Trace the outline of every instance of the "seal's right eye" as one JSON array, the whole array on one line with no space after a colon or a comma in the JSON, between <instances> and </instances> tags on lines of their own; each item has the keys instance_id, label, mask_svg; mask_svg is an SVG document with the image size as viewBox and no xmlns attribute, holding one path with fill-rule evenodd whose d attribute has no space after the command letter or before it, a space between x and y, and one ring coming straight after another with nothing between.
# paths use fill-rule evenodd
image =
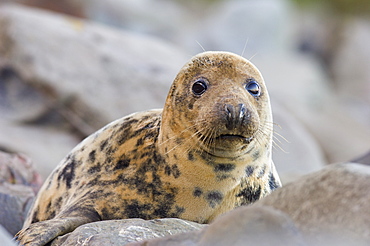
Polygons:
<instances>
[{"instance_id":1,"label":"seal's right eye","mask_svg":"<svg viewBox=\"0 0 370 246\"><path fill-rule=\"evenodd\" d=\"M199 80L195 81L192 87L192 91L195 95L199 95L198 96L203 94L207 89L208 88L207 83L203 80L205 79L197 79Z\"/></svg>"}]
</instances>

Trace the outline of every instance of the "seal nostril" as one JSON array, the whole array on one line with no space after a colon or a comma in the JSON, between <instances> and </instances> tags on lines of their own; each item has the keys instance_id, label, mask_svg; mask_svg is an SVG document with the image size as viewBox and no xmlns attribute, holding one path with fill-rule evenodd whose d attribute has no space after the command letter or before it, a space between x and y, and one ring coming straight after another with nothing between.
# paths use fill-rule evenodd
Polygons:
<instances>
[{"instance_id":1,"label":"seal nostril","mask_svg":"<svg viewBox=\"0 0 370 246\"><path fill-rule=\"evenodd\" d=\"M234 106L229 104L225 104L226 120L226 125L227 129L232 130L234 127L235 129L235 121L236 115Z\"/></svg>"},{"instance_id":2,"label":"seal nostril","mask_svg":"<svg viewBox=\"0 0 370 246\"><path fill-rule=\"evenodd\" d=\"M228 130L232 130L236 128L241 126L247 122L250 116L250 114L248 110L245 105L246 104L240 103L242 104L238 104L235 108L233 105L227 104L226 103L224 107L226 115L226 126Z\"/></svg>"},{"instance_id":3,"label":"seal nostril","mask_svg":"<svg viewBox=\"0 0 370 246\"><path fill-rule=\"evenodd\" d=\"M244 119L246 111L246 108L244 104L240 104L238 105L239 111L239 121L242 123Z\"/></svg>"}]
</instances>

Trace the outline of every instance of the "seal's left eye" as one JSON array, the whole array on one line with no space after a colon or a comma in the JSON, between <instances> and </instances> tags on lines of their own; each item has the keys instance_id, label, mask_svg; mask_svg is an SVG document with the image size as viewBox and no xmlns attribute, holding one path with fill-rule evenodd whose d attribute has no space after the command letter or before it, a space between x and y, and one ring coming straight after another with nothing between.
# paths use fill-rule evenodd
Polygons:
<instances>
[{"instance_id":1,"label":"seal's left eye","mask_svg":"<svg viewBox=\"0 0 370 246\"><path fill-rule=\"evenodd\" d=\"M199 96L200 95L201 95L206 91L208 87L206 82L202 79L200 79L195 82L194 83L192 87L192 90L194 94Z\"/></svg>"},{"instance_id":2,"label":"seal's left eye","mask_svg":"<svg viewBox=\"0 0 370 246\"><path fill-rule=\"evenodd\" d=\"M245 87L246 89L252 96L257 97L260 95L260 90L261 92L260 86L256 81L252 80L250 81L249 81Z\"/></svg>"}]
</instances>

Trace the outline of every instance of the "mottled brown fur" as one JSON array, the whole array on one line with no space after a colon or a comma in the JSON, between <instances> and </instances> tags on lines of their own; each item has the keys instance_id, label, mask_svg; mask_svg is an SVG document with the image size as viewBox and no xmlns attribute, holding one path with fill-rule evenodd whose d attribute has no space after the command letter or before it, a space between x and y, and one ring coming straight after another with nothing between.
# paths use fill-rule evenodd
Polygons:
<instances>
[{"instance_id":1,"label":"mottled brown fur","mask_svg":"<svg viewBox=\"0 0 370 246\"><path fill-rule=\"evenodd\" d=\"M164 109L136 113L113 122L87 138L74 149L53 172L43 185L31 210L22 230L16 235L21 244L34 245L44 245L59 235L66 234L82 224L101 220L135 218L151 219L167 217L175 217L206 224L221 214L241 205L247 205L265 196L281 185L271 159L272 129L272 119L268 94L261 75L255 67L242 57L226 52L206 52L196 56L181 69L171 88ZM208 83L208 90L202 95L195 95L191 86L200 78ZM250 94L244 86L251 80L258 81L262 93L257 97Z\"/></svg>"}]
</instances>

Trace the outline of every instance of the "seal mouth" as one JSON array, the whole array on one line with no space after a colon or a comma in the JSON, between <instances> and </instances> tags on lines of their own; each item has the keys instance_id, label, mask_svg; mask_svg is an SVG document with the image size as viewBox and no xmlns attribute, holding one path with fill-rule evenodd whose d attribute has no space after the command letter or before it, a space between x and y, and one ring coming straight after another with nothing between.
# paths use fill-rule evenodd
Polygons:
<instances>
[{"instance_id":1,"label":"seal mouth","mask_svg":"<svg viewBox=\"0 0 370 246\"><path fill-rule=\"evenodd\" d=\"M221 140L237 141L240 140L244 141L246 143L250 143L252 141L253 137L250 137L248 138L241 135L225 134L223 134L217 137L216 138L216 139Z\"/></svg>"}]
</instances>

